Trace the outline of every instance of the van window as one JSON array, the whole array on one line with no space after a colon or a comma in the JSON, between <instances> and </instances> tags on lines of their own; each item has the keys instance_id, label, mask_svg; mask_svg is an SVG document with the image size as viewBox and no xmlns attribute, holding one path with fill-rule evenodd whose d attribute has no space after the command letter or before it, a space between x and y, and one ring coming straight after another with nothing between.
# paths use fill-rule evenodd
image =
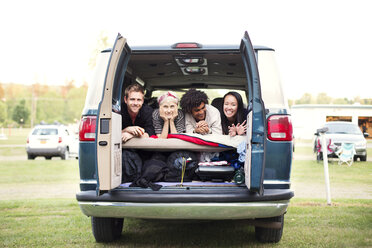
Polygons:
<instances>
[{"instance_id":1,"label":"van window","mask_svg":"<svg viewBox=\"0 0 372 248\"><path fill-rule=\"evenodd\" d=\"M58 134L58 130L57 129L43 128L41 129L35 129L32 134L33 135L56 135Z\"/></svg>"},{"instance_id":2,"label":"van window","mask_svg":"<svg viewBox=\"0 0 372 248\"><path fill-rule=\"evenodd\" d=\"M208 101L210 105L212 101L212 100L216 98L222 97L227 93L231 91L234 91L238 93L242 96L243 103L246 107L247 105L247 99L245 91L240 90L226 89L198 89L196 90L200 90L206 93L208 97ZM157 97L168 91L169 90L157 90L159 91L155 91L152 93L152 97ZM177 96L178 96L180 100L182 96L188 89L182 89L182 91L177 91L176 89Z\"/></svg>"},{"instance_id":3,"label":"van window","mask_svg":"<svg viewBox=\"0 0 372 248\"><path fill-rule=\"evenodd\" d=\"M98 105L101 100L102 96L102 90L104 85L107 67L111 53L109 52L103 52L98 55L97 60L98 62L95 69L95 73L91 79L89 81L89 85L86 99L85 106L83 112L85 114L87 110L98 109Z\"/></svg>"},{"instance_id":4,"label":"van window","mask_svg":"<svg viewBox=\"0 0 372 248\"><path fill-rule=\"evenodd\" d=\"M279 73L275 58L275 52L270 50L258 50L258 66L260 78L262 94L262 97L265 104L265 108L270 110L271 109L288 109L288 104L284 96L283 91L281 85Z\"/></svg>"}]
</instances>

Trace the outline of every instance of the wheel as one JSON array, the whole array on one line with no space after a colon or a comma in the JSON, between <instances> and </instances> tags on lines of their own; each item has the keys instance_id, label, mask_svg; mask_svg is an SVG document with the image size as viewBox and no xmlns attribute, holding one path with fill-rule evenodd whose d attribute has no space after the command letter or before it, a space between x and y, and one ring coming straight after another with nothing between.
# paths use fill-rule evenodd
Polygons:
<instances>
[{"instance_id":1,"label":"wheel","mask_svg":"<svg viewBox=\"0 0 372 248\"><path fill-rule=\"evenodd\" d=\"M109 242L113 241L121 236L123 225L124 219L122 218L113 218L95 217L91 217L92 228L93 234L96 240L96 242Z\"/></svg>"},{"instance_id":2,"label":"wheel","mask_svg":"<svg viewBox=\"0 0 372 248\"><path fill-rule=\"evenodd\" d=\"M35 156L33 155L27 154L28 161L29 160L34 160L35 158Z\"/></svg>"},{"instance_id":3,"label":"wheel","mask_svg":"<svg viewBox=\"0 0 372 248\"><path fill-rule=\"evenodd\" d=\"M64 153L61 155L61 159L64 160L68 159L69 157L69 152L68 148L66 148Z\"/></svg>"},{"instance_id":4,"label":"wheel","mask_svg":"<svg viewBox=\"0 0 372 248\"><path fill-rule=\"evenodd\" d=\"M319 162L323 160L323 156L322 152L317 152L317 154L316 158L317 162Z\"/></svg>"},{"instance_id":5,"label":"wheel","mask_svg":"<svg viewBox=\"0 0 372 248\"><path fill-rule=\"evenodd\" d=\"M280 241L282 236L284 223L284 215L283 215L275 217L262 219L259 220L262 220L270 222L280 222L282 226L278 229L273 228L255 227L255 236L258 241L265 243L276 243Z\"/></svg>"},{"instance_id":6,"label":"wheel","mask_svg":"<svg viewBox=\"0 0 372 248\"><path fill-rule=\"evenodd\" d=\"M45 156L46 161L47 160L51 160L52 157L50 156Z\"/></svg>"},{"instance_id":7,"label":"wheel","mask_svg":"<svg viewBox=\"0 0 372 248\"><path fill-rule=\"evenodd\" d=\"M360 156L360 161L367 161L367 155L363 156Z\"/></svg>"}]
</instances>

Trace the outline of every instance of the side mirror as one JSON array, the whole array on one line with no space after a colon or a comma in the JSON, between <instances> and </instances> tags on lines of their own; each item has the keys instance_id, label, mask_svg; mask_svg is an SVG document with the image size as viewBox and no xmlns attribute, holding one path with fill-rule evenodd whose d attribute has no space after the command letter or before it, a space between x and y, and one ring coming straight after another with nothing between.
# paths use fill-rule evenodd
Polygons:
<instances>
[{"instance_id":1,"label":"side mirror","mask_svg":"<svg viewBox=\"0 0 372 248\"><path fill-rule=\"evenodd\" d=\"M366 132L364 133L363 134L365 138L369 137L369 133Z\"/></svg>"},{"instance_id":2,"label":"side mirror","mask_svg":"<svg viewBox=\"0 0 372 248\"><path fill-rule=\"evenodd\" d=\"M314 133L315 136L319 136L319 133L317 132Z\"/></svg>"}]
</instances>

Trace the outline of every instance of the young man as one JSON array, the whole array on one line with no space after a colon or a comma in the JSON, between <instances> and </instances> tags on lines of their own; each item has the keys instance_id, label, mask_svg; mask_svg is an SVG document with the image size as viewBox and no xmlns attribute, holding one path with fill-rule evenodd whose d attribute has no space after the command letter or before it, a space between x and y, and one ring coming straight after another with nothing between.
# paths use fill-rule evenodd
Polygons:
<instances>
[{"instance_id":1,"label":"young man","mask_svg":"<svg viewBox=\"0 0 372 248\"><path fill-rule=\"evenodd\" d=\"M144 90L142 86L138 84L130 84L125 90L124 102L122 105L122 139L124 143L133 137L148 137L155 134L154 129L152 123L152 115L153 109L147 105L143 105L144 101Z\"/></svg>"},{"instance_id":2,"label":"young man","mask_svg":"<svg viewBox=\"0 0 372 248\"><path fill-rule=\"evenodd\" d=\"M203 92L195 89L191 89L183 95L181 99L180 104L185 114L186 129L186 133L198 133L203 135L206 134L222 134L221 122L220 113L216 108L208 104L208 99L207 95Z\"/></svg>"}]
</instances>

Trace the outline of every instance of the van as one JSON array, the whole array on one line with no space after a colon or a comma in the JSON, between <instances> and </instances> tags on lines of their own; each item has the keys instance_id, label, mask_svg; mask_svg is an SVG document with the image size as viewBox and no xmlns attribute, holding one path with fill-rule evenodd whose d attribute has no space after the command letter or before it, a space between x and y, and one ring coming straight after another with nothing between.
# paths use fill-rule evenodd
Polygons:
<instances>
[{"instance_id":1,"label":"van","mask_svg":"<svg viewBox=\"0 0 372 248\"><path fill-rule=\"evenodd\" d=\"M185 220L245 220L255 226L256 238L262 242L279 242L283 234L284 219L290 200L294 195L290 188L290 177L292 158L293 139L291 118L280 80L275 58L275 49L262 46L253 46L246 31L239 45L207 45L194 42L178 43L167 46L152 46L130 47L125 38L119 33L112 49L103 50L98 58L94 79L90 82L80 124L79 137L80 141L79 148L80 190L76 196L79 206L85 215L91 217L92 231L97 242L109 242L119 238L122 232L124 218ZM243 96L245 107L250 109L247 117L248 127L244 142L245 153L243 165L240 169L233 169L234 177L225 180L195 179L188 183L171 183L155 182L162 186L158 192L148 188L129 187L130 183L123 183L122 178L123 165L122 158L123 151L135 151L142 159L145 154L154 154L159 152L167 154L179 151L185 151L197 154L203 152L216 153L229 152L233 154L237 152L236 146L209 146L175 139L134 138L123 144L121 134L123 92L126 87L133 83L141 84L145 89L145 104L151 105L154 99L166 90L175 91L180 96L187 90L193 88L204 91L208 96L210 101L222 97L227 91L238 91Z\"/></svg>"}]
</instances>

